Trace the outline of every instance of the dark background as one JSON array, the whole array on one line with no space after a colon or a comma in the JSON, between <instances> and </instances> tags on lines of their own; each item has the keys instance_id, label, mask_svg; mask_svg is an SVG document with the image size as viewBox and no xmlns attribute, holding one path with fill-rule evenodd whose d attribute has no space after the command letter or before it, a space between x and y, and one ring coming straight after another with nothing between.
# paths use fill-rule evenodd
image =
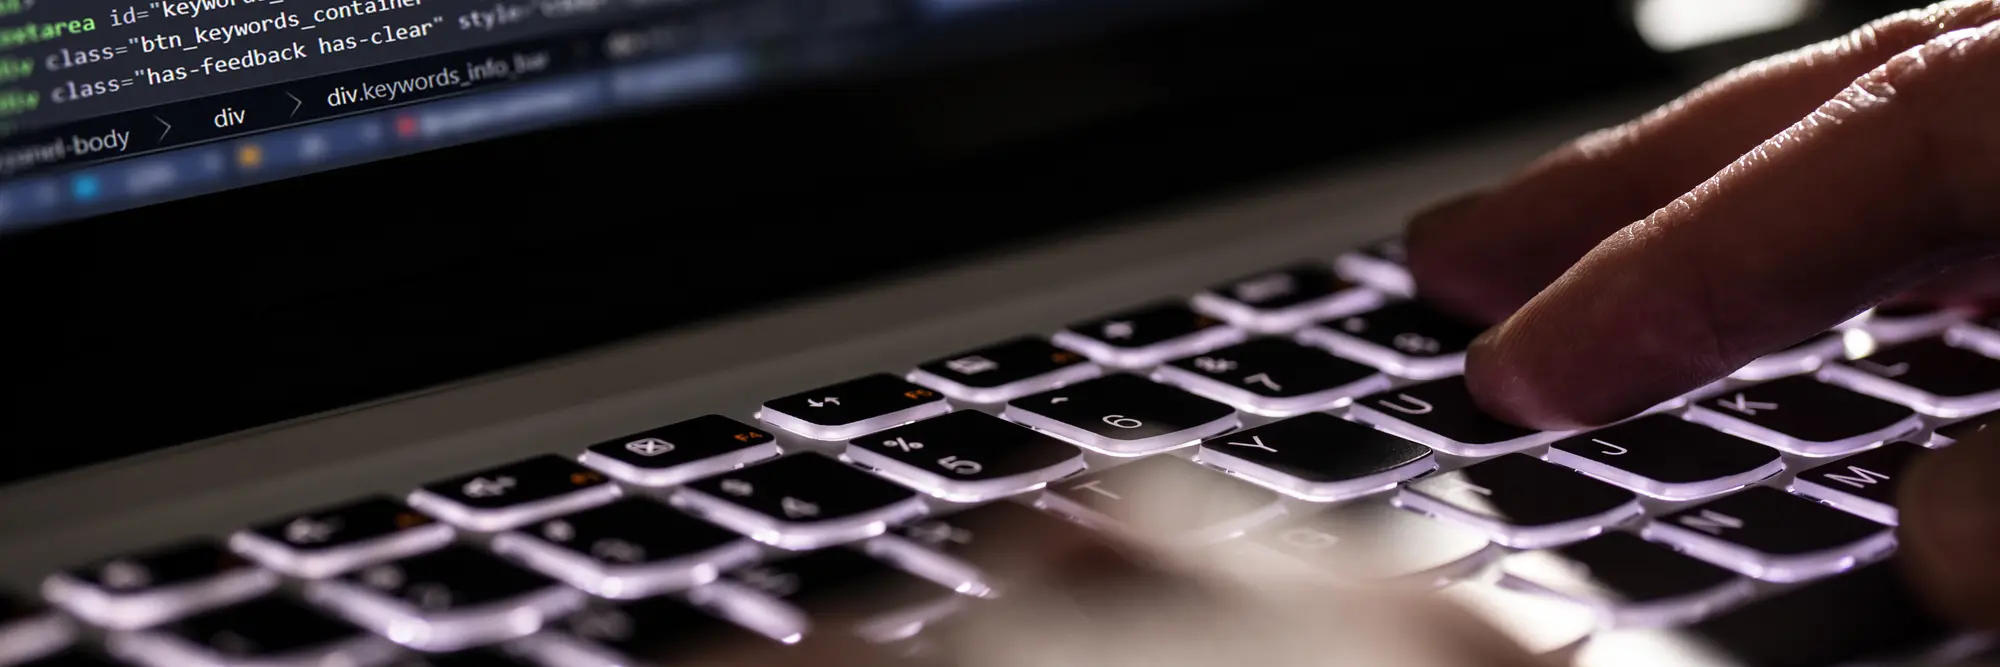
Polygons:
<instances>
[{"instance_id":1,"label":"dark background","mask_svg":"<svg viewBox=\"0 0 2000 667\"><path fill-rule=\"evenodd\" d=\"M789 87L721 103L472 145L47 228L0 242L0 481L338 407L721 314L735 308L814 296L797 288L803 275L820 291L1051 238L1097 221L1367 155L1418 138L1433 140L1625 89L1671 82L1732 56L1658 57L1639 42L1618 2L1451 3L1403 15L1322 0L1245 1L991 59ZM1889 7L1865 2L1811 30L1844 27ZM967 249L968 234L990 241Z\"/></svg>"}]
</instances>

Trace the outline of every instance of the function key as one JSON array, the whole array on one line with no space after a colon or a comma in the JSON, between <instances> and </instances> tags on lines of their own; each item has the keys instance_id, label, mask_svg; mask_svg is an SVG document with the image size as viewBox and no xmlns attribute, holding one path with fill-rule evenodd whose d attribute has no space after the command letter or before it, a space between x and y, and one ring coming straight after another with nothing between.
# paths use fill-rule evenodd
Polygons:
<instances>
[{"instance_id":1,"label":"function key","mask_svg":"<svg viewBox=\"0 0 2000 667\"><path fill-rule=\"evenodd\" d=\"M1760 579L1781 582L1801 581L1844 571L1858 562L1885 554L1895 546L1894 538L1886 526L1768 487L1753 487L1742 492L1663 516L1648 524L1642 534L1647 538L1671 544L1688 554Z\"/></svg>"},{"instance_id":2,"label":"function key","mask_svg":"<svg viewBox=\"0 0 2000 667\"><path fill-rule=\"evenodd\" d=\"M845 440L899 425L947 413L951 409L942 395L934 391L889 374L874 374L868 376L765 402L757 417L765 422L805 437L821 440Z\"/></svg>"},{"instance_id":3,"label":"function key","mask_svg":"<svg viewBox=\"0 0 2000 667\"><path fill-rule=\"evenodd\" d=\"M1337 354L1367 363L1399 376L1421 380L1434 379L1462 373L1466 349L1483 329L1414 301L1401 301L1370 311L1325 321L1299 334L1302 341L1328 349Z\"/></svg>"},{"instance_id":4,"label":"function key","mask_svg":"<svg viewBox=\"0 0 2000 667\"><path fill-rule=\"evenodd\" d=\"M1665 545L1646 541L1630 533L1612 532L1585 541L1553 549L1520 553L1506 557L1501 566L1509 582L1592 606L1613 625L1622 627L1669 626L1696 620L1751 596L1755 584L1731 571L1682 554Z\"/></svg>"},{"instance_id":5,"label":"function key","mask_svg":"<svg viewBox=\"0 0 2000 667\"><path fill-rule=\"evenodd\" d=\"M108 647L114 656L148 667L250 667L260 665L350 665L356 667L372 667L388 663L399 654L394 644L283 597L272 596L195 615L153 630L119 633L110 636Z\"/></svg>"},{"instance_id":6,"label":"function key","mask_svg":"<svg viewBox=\"0 0 2000 667\"><path fill-rule=\"evenodd\" d=\"M1271 424L1214 438L1203 443L1195 460L1289 495L1312 501L1337 501L1388 490L1396 485L1438 469L1430 448L1370 427L1321 413L1310 413Z\"/></svg>"},{"instance_id":7,"label":"function key","mask_svg":"<svg viewBox=\"0 0 2000 667\"><path fill-rule=\"evenodd\" d=\"M1212 542L1231 538L1285 513L1278 497L1271 492L1174 457L1151 457L1049 486L1037 505L1099 529L1132 531L1142 537L1164 537L1199 542Z\"/></svg>"},{"instance_id":8,"label":"function key","mask_svg":"<svg viewBox=\"0 0 2000 667\"><path fill-rule=\"evenodd\" d=\"M542 633L519 642L519 650L536 657L541 664L568 667L622 667L634 665L704 665L759 664L749 658L761 651L781 649L782 645L672 597L656 597L613 605L594 607L569 616L555 625L556 632Z\"/></svg>"},{"instance_id":9,"label":"function key","mask_svg":"<svg viewBox=\"0 0 2000 667\"><path fill-rule=\"evenodd\" d=\"M2000 423L2000 410L1975 416L1936 429L1931 438L1931 446L1944 446L1985 433L1992 424Z\"/></svg>"},{"instance_id":10,"label":"function key","mask_svg":"<svg viewBox=\"0 0 2000 667\"><path fill-rule=\"evenodd\" d=\"M1402 238L1398 236L1379 240L1357 249L1338 256L1335 261L1335 268L1341 275L1395 295L1409 297L1415 294L1414 281L1406 265L1407 258Z\"/></svg>"},{"instance_id":11,"label":"function key","mask_svg":"<svg viewBox=\"0 0 2000 667\"><path fill-rule=\"evenodd\" d=\"M255 597L277 586L280 578L274 573L259 568L211 540L197 539L99 562L53 575L43 582L42 592L53 603L89 622L115 629L133 629L161 623L187 614Z\"/></svg>"},{"instance_id":12,"label":"function key","mask_svg":"<svg viewBox=\"0 0 2000 667\"><path fill-rule=\"evenodd\" d=\"M1082 450L1046 435L978 411L962 411L885 431L851 441L844 456L849 460L936 497L957 502L977 502L1038 489L1048 483L1084 471Z\"/></svg>"},{"instance_id":13,"label":"function key","mask_svg":"<svg viewBox=\"0 0 2000 667\"><path fill-rule=\"evenodd\" d=\"M1009 420L1040 430L1103 453L1115 456L1139 456L1181 447L1235 428L1239 424L1234 410L1228 406L1132 375L1119 373L1010 401L1003 414Z\"/></svg>"},{"instance_id":14,"label":"function key","mask_svg":"<svg viewBox=\"0 0 2000 667\"><path fill-rule=\"evenodd\" d=\"M1343 581L1362 583L1405 581L1436 585L1486 564L1491 553L1489 542L1480 532L1459 524L1437 520L1381 503L1367 502L1345 505L1294 520L1275 524L1252 531L1246 540L1267 553L1273 553Z\"/></svg>"},{"instance_id":15,"label":"function key","mask_svg":"<svg viewBox=\"0 0 2000 667\"><path fill-rule=\"evenodd\" d=\"M1361 287L1340 277L1327 265L1302 263L1291 266L1234 280L1211 288L1194 296L1192 302L1196 309L1240 327L1262 333L1279 333L1291 331L1318 319L1337 316L1368 309L1380 304L1382 298L1379 293Z\"/></svg>"},{"instance_id":16,"label":"function key","mask_svg":"<svg viewBox=\"0 0 2000 667\"><path fill-rule=\"evenodd\" d=\"M961 608L966 599L930 581L915 576L852 549L842 547L824 550L735 572L714 586L697 591L695 601L723 609L732 619L758 619L752 627L772 637L790 642L807 634L810 628L844 628L868 641L884 643L908 638Z\"/></svg>"},{"instance_id":17,"label":"function key","mask_svg":"<svg viewBox=\"0 0 2000 667\"><path fill-rule=\"evenodd\" d=\"M1874 348L1874 340L1864 331L1857 329L1840 329L1819 334L1779 351L1760 357L1734 372L1729 377L1736 380L1761 381L1811 372L1828 363L1865 354Z\"/></svg>"},{"instance_id":18,"label":"function key","mask_svg":"<svg viewBox=\"0 0 2000 667\"><path fill-rule=\"evenodd\" d=\"M466 545L454 545L445 549L363 569L335 578L310 582L304 590L307 599L327 607L351 621L382 634L399 643L424 651L451 651L513 639L535 632L543 623L580 607L587 600L583 593Z\"/></svg>"},{"instance_id":19,"label":"function key","mask_svg":"<svg viewBox=\"0 0 2000 667\"><path fill-rule=\"evenodd\" d=\"M1478 408L1462 377L1451 377L1383 392L1356 400L1351 413L1357 420L1374 425L1396 435L1417 441L1449 454L1473 457L1487 457L1524 450L1565 437L1565 432L1540 432L1519 427L1489 416Z\"/></svg>"},{"instance_id":20,"label":"function key","mask_svg":"<svg viewBox=\"0 0 2000 667\"><path fill-rule=\"evenodd\" d=\"M1841 459L1798 473L1792 485L1794 491L1832 506L1883 524L1898 525L1899 516L1895 501L1900 481L1908 467L1931 451L1918 445L1904 442L1891 442L1881 447Z\"/></svg>"},{"instance_id":21,"label":"function key","mask_svg":"<svg viewBox=\"0 0 2000 667\"><path fill-rule=\"evenodd\" d=\"M686 485L671 498L674 504L767 544L787 549L813 549L881 534L887 527L922 515L926 509L921 499L909 489L816 454L795 454Z\"/></svg>"},{"instance_id":22,"label":"function key","mask_svg":"<svg viewBox=\"0 0 2000 667\"><path fill-rule=\"evenodd\" d=\"M563 457L546 454L426 485L410 495L408 501L411 506L464 528L477 531L501 531L546 518L609 502L622 493L602 474Z\"/></svg>"},{"instance_id":23,"label":"function key","mask_svg":"<svg viewBox=\"0 0 2000 667\"><path fill-rule=\"evenodd\" d=\"M1643 513L1637 497L1629 491L1523 454L1511 454L1422 480L1404 489L1396 499L1397 504L1448 519L1463 521L1486 532L1493 541L1515 548L1539 548L1586 539Z\"/></svg>"},{"instance_id":24,"label":"function key","mask_svg":"<svg viewBox=\"0 0 2000 667\"><path fill-rule=\"evenodd\" d=\"M0 665L14 665L47 657L71 645L76 639L77 629L70 621L35 603L8 595L0 595Z\"/></svg>"},{"instance_id":25,"label":"function key","mask_svg":"<svg viewBox=\"0 0 2000 667\"><path fill-rule=\"evenodd\" d=\"M1038 569L1046 561L1050 549L1076 545L1109 545L1108 537L1071 522L1015 502L1002 501L976 507L950 516L928 518L897 529L863 544L867 552L960 593L983 597L991 595L1009 577Z\"/></svg>"},{"instance_id":26,"label":"function key","mask_svg":"<svg viewBox=\"0 0 2000 667\"><path fill-rule=\"evenodd\" d=\"M1060 348L1039 337L1025 336L922 364L907 377L910 381L938 390L952 398L973 403L1001 403L1018 397L1097 376L1102 372L1099 367L1088 362L1081 354Z\"/></svg>"},{"instance_id":27,"label":"function key","mask_svg":"<svg viewBox=\"0 0 2000 667\"><path fill-rule=\"evenodd\" d=\"M1156 372L1159 379L1250 413L1271 416L1288 416L1341 406L1357 396L1387 389L1390 380L1373 368L1283 339L1263 338L1174 361L1160 367Z\"/></svg>"},{"instance_id":28,"label":"function key","mask_svg":"<svg viewBox=\"0 0 2000 667\"><path fill-rule=\"evenodd\" d=\"M670 486L730 470L779 455L779 448L773 434L723 416L711 414L592 445L578 458L582 464L634 485L652 487Z\"/></svg>"},{"instance_id":29,"label":"function key","mask_svg":"<svg viewBox=\"0 0 2000 667\"><path fill-rule=\"evenodd\" d=\"M1549 450L1548 460L1654 497L1672 500L1697 499L1746 486L1784 471L1782 457L1775 449L1669 415L1655 414L1556 441Z\"/></svg>"},{"instance_id":30,"label":"function key","mask_svg":"<svg viewBox=\"0 0 2000 667\"><path fill-rule=\"evenodd\" d=\"M1883 349L1868 357L1830 366L1821 371L1827 381L1867 394L1907 405L1929 414L1950 418L1976 414L2000 408L2000 360L1949 344L1944 339L1932 338Z\"/></svg>"},{"instance_id":31,"label":"function key","mask_svg":"<svg viewBox=\"0 0 2000 667\"><path fill-rule=\"evenodd\" d=\"M399 558L444 546L452 541L454 531L448 526L389 497L373 497L338 506L326 507L259 524L231 536L230 545L235 551L273 569L302 578L322 578L370 564Z\"/></svg>"},{"instance_id":32,"label":"function key","mask_svg":"<svg viewBox=\"0 0 2000 667\"><path fill-rule=\"evenodd\" d=\"M760 556L756 545L741 535L687 515L650 499L630 498L532 525L494 537L493 550L591 593L608 598L637 598L712 582L721 572L753 561Z\"/></svg>"},{"instance_id":33,"label":"function key","mask_svg":"<svg viewBox=\"0 0 2000 667\"><path fill-rule=\"evenodd\" d=\"M1153 366L1170 359L1195 354L1240 341L1244 332L1224 325L1219 319L1195 311L1179 301L1163 301L1103 318L1073 324L1053 336L1055 344L1083 353L1099 363L1120 368L1133 369Z\"/></svg>"},{"instance_id":34,"label":"function key","mask_svg":"<svg viewBox=\"0 0 2000 667\"><path fill-rule=\"evenodd\" d=\"M1793 454L1812 457L1832 456L1865 449L1916 429L1922 424L1917 414L1910 408L1827 384L1808 376L1795 376L1763 384L1745 387L1701 400L1689 413L1688 418Z\"/></svg>"}]
</instances>

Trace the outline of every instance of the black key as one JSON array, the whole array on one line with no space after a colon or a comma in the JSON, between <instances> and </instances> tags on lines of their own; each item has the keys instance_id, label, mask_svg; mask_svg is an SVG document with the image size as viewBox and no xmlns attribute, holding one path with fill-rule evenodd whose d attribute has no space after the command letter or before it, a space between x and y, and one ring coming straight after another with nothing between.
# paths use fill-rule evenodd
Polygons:
<instances>
[{"instance_id":1,"label":"black key","mask_svg":"<svg viewBox=\"0 0 2000 667\"><path fill-rule=\"evenodd\" d=\"M1201 352L1241 340L1243 333L1208 315L1198 313L1180 301L1162 301L1102 318L1076 323L1055 334L1054 341L1061 346L1080 352L1100 363L1121 368L1138 368L1152 366L1167 360Z\"/></svg>"},{"instance_id":2,"label":"black key","mask_svg":"<svg viewBox=\"0 0 2000 667\"><path fill-rule=\"evenodd\" d=\"M602 474L563 457L546 454L429 484L412 493L407 500L411 506L466 529L481 531L501 531L550 517L605 503L619 496L621 491Z\"/></svg>"},{"instance_id":3,"label":"black key","mask_svg":"<svg viewBox=\"0 0 2000 667\"><path fill-rule=\"evenodd\" d=\"M1682 554L1665 545L1646 541L1630 533L1612 532L1585 541L1553 549L1520 553L1507 557L1502 566L1509 579L1594 607L1620 627L1669 625L1694 620L1749 596L1755 590L1750 581L1731 571Z\"/></svg>"},{"instance_id":4,"label":"black key","mask_svg":"<svg viewBox=\"0 0 2000 667\"><path fill-rule=\"evenodd\" d=\"M847 627L863 637L879 641L898 638L892 635L907 633L909 627L935 621L956 610L962 598L947 589L851 549L833 548L743 570L724 578L741 589L756 593L747 599L778 605L774 613L760 614L765 618L783 616L785 609L804 616L815 627ZM804 634L803 624L790 635Z\"/></svg>"},{"instance_id":5,"label":"black key","mask_svg":"<svg viewBox=\"0 0 2000 667\"><path fill-rule=\"evenodd\" d=\"M277 575L260 569L210 539L188 540L139 553L108 559L53 575L43 583L43 593L53 603L90 622L118 629L131 629L157 624L183 615L255 597L278 585Z\"/></svg>"},{"instance_id":6,"label":"black key","mask_svg":"<svg viewBox=\"0 0 2000 667\"><path fill-rule=\"evenodd\" d=\"M739 534L685 514L650 499L628 498L606 505L540 522L494 538L494 550L593 594L610 598L638 598L712 581L717 572L751 562L760 555L757 547Z\"/></svg>"},{"instance_id":7,"label":"black key","mask_svg":"<svg viewBox=\"0 0 2000 667\"><path fill-rule=\"evenodd\" d=\"M864 544L867 552L949 588L972 595L986 596L1006 579L1045 564L1050 550L1065 550L1074 545L1109 544L1108 537L1077 524L1021 504L1005 501L992 503L944 517L929 518L892 531L889 535Z\"/></svg>"},{"instance_id":8,"label":"black key","mask_svg":"<svg viewBox=\"0 0 2000 667\"><path fill-rule=\"evenodd\" d=\"M1561 440L1551 445L1548 460L1654 497L1679 500L1701 498L1752 484L1783 471L1782 455L1774 449L1669 415L1651 415Z\"/></svg>"},{"instance_id":9,"label":"black key","mask_svg":"<svg viewBox=\"0 0 2000 667\"><path fill-rule=\"evenodd\" d=\"M448 545L455 532L448 526L389 497L373 497L341 505L320 508L253 526L230 537L230 547L270 568L300 577L319 578L335 575L361 566L394 559Z\"/></svg>"},{"instance_id":10,"label":"black key","mask_svg":"<svg viewBox=\"0 0 2000 667\"><path fill-rule=\"evenodd\" d=\"M329 607L347 619L419 650L452 651L516 638L536 631L541 621L556 618L581 606L586 598L582 592L467 545L455 545L440 550L356 571L336 578L308 583L304 594L311 601Z\"/></svg>"},{"instance_id":11,"label":"black key","mask_svg":"<svg viewBox=\"0 0 2000 667\"><path fill-rule=\"evenodd\" d=\"M687 485L672 498L675 504L768 544L789 549L812 549L880 534L886 526L920 516L925 510L921 500L909 489L813 453L788 456Z\"/></svg>"},{"instance_id":12,"label":"black key","mask_svg":"<svg viewBox=\"0 0 2000 667\"><path fill-rule=\"evenodd\" d=\"M1362 582L1413 579L1434 585L1488 562L1489 541L1478 531L1460 524L1442 521L1380 503L1366 502L1346 505L1290 521L1280 522L1252 531L1245 539L1262 549L1340 579Z\"/></svg>"},{"instance_id":13,"label":"black key","mask_svg":"<svg viewBox=\"0 0 2000 667\"><path fill-rule=\"evenodd\" d=\"M1883 525L1768 487L1753 488L1658 518L1644 529L1645 537L1670 543L1692 555L1760 579L1784 582L1804 580L1845 570L1856 562L1885 553L1894 547L1893 537Z\"/></svg>"},{"instance_id":14,"label":"black key","mask_svg":"<svg viewBox=\"0 0 2000 667\"><path fill-rule=\"evenodd\" d=\"M121 662L88 650L72 649L17 663L7 663L12 667L129 667L128 663Z\"/></svg>"},{"instance_id":15,"label":"black key","mask_svg":"<svg viewBox=\"0 0 2000 667\"><path fill-rule=\"evenodd\" d=\"M0 665L14 665L31 660L40 660L71 645L77 636L77 628L66 619L31 601L0 593Z\"/></svg>"},{"instance_id":16,"label":"black key","mask_svg":"<svg viewBox=\"0 0 2000 667\"><path fill-rule=\"evenodd\" d=\"M1464 353L1472 341L1482 332L1481 328L1444 314L1416 301L1401 301L1370 311L1324 321L1302 334L1302 340L1324 347L1338 354L1368 363L1396 375L1423 381L1462 373Z\"/></svg>"},{"instance_id":17,"label":"black key","mask_svg":"<svg viewBox=\"0 0 2000 667\"><path fill-rule=\"evenodd\" d=\"M590 654L600 655L604 665L754 664L734 661L724 662L722 656L743 656L745 652L779 648L779 644L737 625L711 615L683 601L670 597L656 597L610 606L595 607L569 616L558 624L559 634L529 640L531 653L536 650L535 644L554 642L568 644ZM550 660L545 663L576 664Z\"/></svg>"},{"instance_id":18,"label":"black key","mask_svg":"<svg viewBox=\"0 0 2000 667\"><path fill-rule=\"evenodd\" d=\"M1310 413L1203 442L1197 460L1297 497L1319 501L1342 500L1385 490L1438 468L1430 448L1379 430L1322 413Z\"/></svg>"},{"instance_id":19,"label":"black key","mask_svg":"<svg viewBox=\"0 0 2000 667\"><path fill-rule=\"evenodd\" d=\"M1799 587L1682 628L1606 634L1583 646L1575 664L1581 667L1620 667L1637 663L1656 664L1660 656L1713 654L1735 664L1763 667L1824 667L1880 657L1903 657L1909 652L1930 648L1959 631L1933 613L1901 577L1894 562L1882 562L1846 574Z\"/></svg>"},{"instance_id":20,"label":"black key","mask_svg":"<svg viewBox=\"0 0 2000 667\"><path fill-rule=\"evenodd\" d=\"M665 487L723 472L778 455L779 449L774 436L770 433L723 416L710 414L666 426L594 444L583 453L579 462L627 483L651 487Z\"/></svg>"},{"instance_id":21,"label":"black key","mask_svg":"<svg viewBox=\"0 0 2000 667\"><path fill-rule=\"evenodd\" d=\"M1883 524L1898 525L1899 518L1895 500L1900 481L1908 467L1931 451L1921 446L1905 442L1892 442L1882 446L1798 473L1792 488L1798 493Z\"/></svg>"},{"instance_id":22,"label":"black key","mask_svg":"<svg viewBox=\"0 0 2000 667\"><path fill-rule=\"evenodd\" d=\"M1102 371L1078 353L1060 348L1039 337L1024 336L967 352L930 361L920 365L909 377L911 381L938 390L955 399L978 403L1000 403L1021 396L1096 376Z\"/></svg>"},{"instance_id":23,"label":"black key","mask_svg":"<svg viewBox=\"0 0 2000 667\"><path fill-rule=\"evenodd\" d=\"M1315 263L1302 263L1240 278L1211 288L1195 296L1192 301L1198 310L1242 327L1263 333L1277 333L1293 330L1317 319L1342 315L1370 308L1380 303L1380 295L1338 276L1329 265Z\"/></svg>"},{"instance_id":24,"label":"black key","mask_svg":"<svg viewBox=\"0 0 2000 667\"><path fill-rule=\"evenodd\" d=\"M1355 402L1352 414L1356 419L1451 454L1478 457L1492 456L1527 449L1561 437L1562 433L1540 432L1522 428L1486 415L1475 404L1462 378L1452 377L1383 392L1359 399Z\"/></svg>"},{"instance_id":25,"label":"black key","mask_svg":"<svg viewBox=\"0 0 2000 667\"><path fill-rule=\"evenodd\" d=\"M1961 417L2000 408L2000 361L1976 352L1951 345L1938 337L1882 349L1867 357L1828 367L1823 372L1828 381L1868 394L1914 407L1926 413L1946 417Z\"/></svg>"},{"instance_id":26,"label":"black key","mask_svg":"<svg viewBox=\"0 0 2000 667\"><path fill-rule=\"evenodd\" d=\"M1376 241L1356 250L1341 254L1335 261L1335 266L1339 273L1352 279L1390 293L1406 297L1415 294L1414 281L1405 265L1407 259L1403 242L1399 236Z\"/></svg>"},{"instance_id":27,"label":"black key","mask_svg":"<svg viewBox=\"0 0 2000 667\"><path fill-rule=\"evenodd\" d=\"M1940 427L1934 433L1932 439L1933 444L1940 445L1948 445L1986 432L1989 426L2000 422L2000 411L1996 411L1974 416L1952 424Z\"/></svg>"},{"instance_id":28,"label":"black key","mask_svg":"<svg viewBox=\"0 0 2000 667\"><path fill-rule=\"evenodd\" d=\"M1916 429L1921 424L1915 412L1906 407L1828 384L1807 376L1795 376L1731 391L1701 400L1689 414L1689 418L1791 453L1807 456L1831 456L1857 451Z\"/></svg>"},{"instance_id":29,"label":"black key","mask_svg":"<svg viewBox=\"0 0 2000 667\"><path fill-rule=\"evenodd\" d=\"M977 502L1032 490L1055 480L1081 472L1085 466L1081 450L1046 435L981 412L961 411L852 440L847 448L847 458L936 497L959 502Z\"/></svg>"},{"instance_id":30,"label":"black key","mask_svg":"<svg viewBox=\"0 0 2000 667\"><path fill-rule=\"evenodd\" d=\"M509 650L496 647L488 647L445 653L421 653L405 654L388 667L540 667L539 664Z\"/></svg>"},{"instance_id":31,"label":"black key","mask_svg":"<svg viewBox=\"0 0 2000 667\"><path fill-rule=\"evenodd\" d=\"M846 440L868 433L947 413L950 409L942 394L889 374L874 374L860 378L765 402L757 417L773 425L806 437L822 440Z\"/></svg>"},{"instance_id":32,"label":"black key","mask_svg":"<svg viewBox=\"0 0 2000 667\"><path fill-rule=\"evenodd\" d=\"M1039 504L1045 508L1099 528L1112 529L1129 527L1122 523L1139 516L1171 522L1169 526L1141 525L1142 531L1184 533L1195 542L1226 539L1284 513L1276 494L1174 457L1152 457L1051 485Z\"/></svg>"},{"instance_id":33,"label":"black key","mask_svg":"<svg viewBox=\"0 0 2000 667\"><path fill-rule=\"evenodd\" d=\"M1173 361L1157 371L1161 378L1197 394L1209 397L1258 415L1287 416L1337 407L1358 396L1388 388L1388 378L1368 366L1330 355L1326 352L1282 339L1264 338Z\"/></svg>"},{"instance_id":34,"label":"black key","mask_svg":"<svg viewBox=\"0 0 2000 667\"><path fill-rule=\"evenodd\" d=\"M191 664L225 665L304 664L373 666L385 663L397 655L395 645L284 597L271 596L198 614L150 631L113 635L108 646L115 656L151 667L169 667Z\"/></svg>"},{"instance_id":35,"label":"black key","mask_svg":"<svg viewBox=\"0 0 2000 667\"><path fill-rule=\"evenodd\" d=\"M1010 420L1107 453L1124 456L1148 454L1179 447L1235 428L1238 422L1234 410L1225 405L1135 376L1118 373L1010 401L1003 415Z\"/></svg>"},{"instance_id":36,"label":"black key","mask_svg":"<svg viewBox=\"0 0 2000 667\"><path fill-rule=\"evenodd\" d=\"M1637 497L1629 491L1524 454L1511 454L1426 479L1406 487L1397 498L1398 504L1449 519L1463 521L1486 532L1493 541L1517 548L1540 548L1580 540L1596 535L1608 527L1641 514Z\"/></svg>"}]
</instances>

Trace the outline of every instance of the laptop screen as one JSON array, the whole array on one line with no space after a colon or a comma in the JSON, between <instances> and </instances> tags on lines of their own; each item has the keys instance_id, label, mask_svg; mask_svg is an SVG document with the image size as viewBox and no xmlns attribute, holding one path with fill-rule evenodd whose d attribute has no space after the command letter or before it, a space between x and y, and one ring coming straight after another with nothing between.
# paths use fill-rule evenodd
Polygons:
<instances>
[{"instance_id":1,"label":"laptop screen","mask_svg":"<svg viewBox=\"0 0 2000 667\"><path fill-rule=\"evenodd\" d=\"M1047 39L1053 27L1072 32L1195 3L1182 0L410 0L0 0L0 233L532 130L724 96L770 85L905 63L928 62Z\"/></svg>"}]
</instances>

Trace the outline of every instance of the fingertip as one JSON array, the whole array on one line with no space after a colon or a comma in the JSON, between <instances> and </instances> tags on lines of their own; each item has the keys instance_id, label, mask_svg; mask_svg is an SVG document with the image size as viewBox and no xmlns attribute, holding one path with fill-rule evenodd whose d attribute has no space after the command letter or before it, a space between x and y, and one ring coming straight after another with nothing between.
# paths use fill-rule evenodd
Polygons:
<instances>
[{"instance_id":1,"label":"fingertip","mask_svg":"<svg viewBox=\"0 0 2000 667\"><path fill-rule=\"evenodd\" d=\"M1519 354L1510 331L1511 320L1487 330L1474 341L1468 351L1465 374L1468 389L1482 410L1499 419L1525 427L1550 431L1573 430L1593 425L1577 413L1572 403L1578 388L1550 382Z\"/></svg>"},{"instance_id":2,"label":"fingertip","mask_svg":"<svg viewBox=\"0 0 2000 667\"><path fill-rule=\"evenodd\" d=\"M1898 531L1901 563L1920 594L1941 614L1980 629L2000 629L2000 572L1994 565L2000 562L2000 485L1993 484L1994 475L2000 475L2000 441L1963 442L1927 456L1912 467L1899 488L1900 524Z\"/></svg>"}]
</instances>

